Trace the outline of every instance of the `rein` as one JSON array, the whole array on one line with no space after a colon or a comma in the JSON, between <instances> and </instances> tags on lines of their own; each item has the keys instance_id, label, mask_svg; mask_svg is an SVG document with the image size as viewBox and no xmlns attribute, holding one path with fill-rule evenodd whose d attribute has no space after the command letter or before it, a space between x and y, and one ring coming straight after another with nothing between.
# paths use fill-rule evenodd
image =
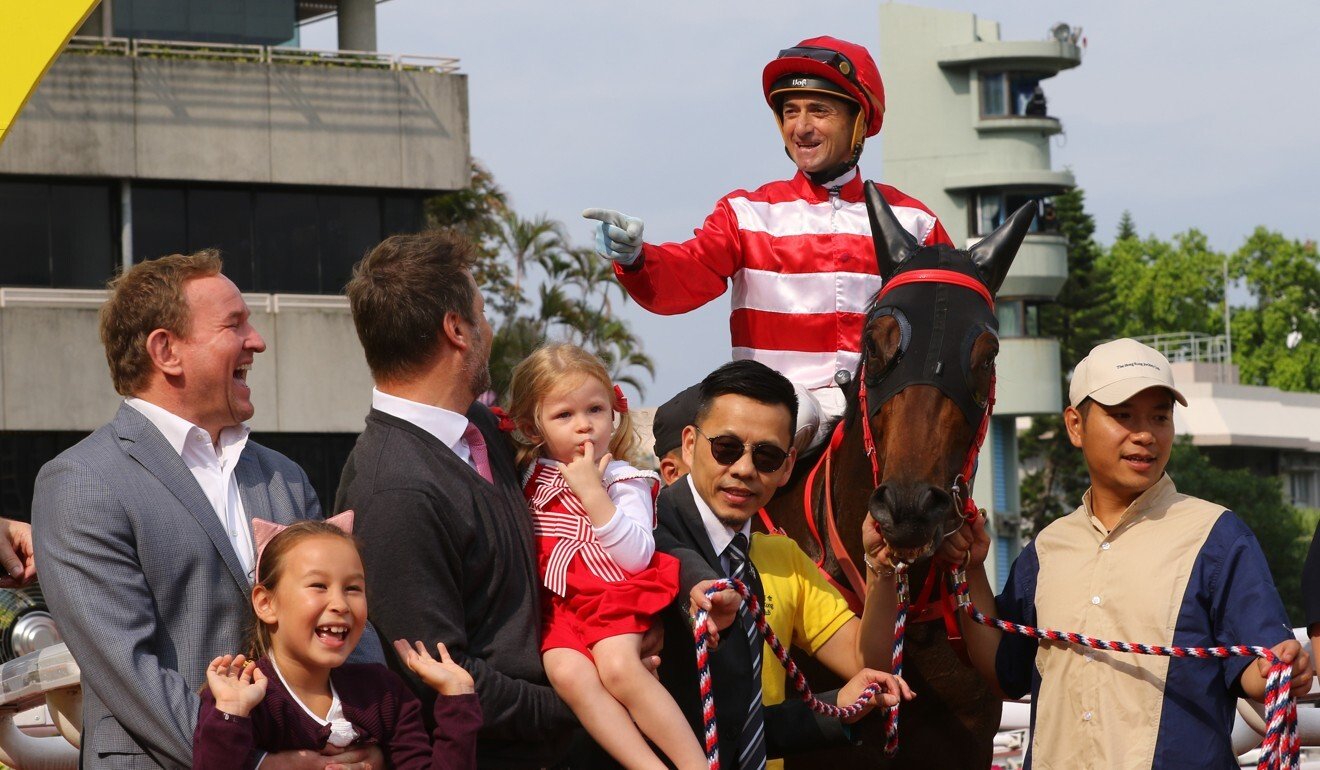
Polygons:
<instances>
[{"instance_id":1,"label":"rein","mask_svg":"<svg viewBox=\"0 0 1320 770\"><path fill-rule=\"evenodd\" d=\"M1162 646L1100 639L1073 632L1065 632L1019 624L987 616L973 605L965 572L961 566L951 565L948 572L952 577L958 606L975 622L1008 633L1053 641L1060 641L1092 649L1169 657L1216 658L1257 657L1270 662L1266 685L1266 731L1262 743L1258 770L1297 770L1300 766L1300 742L1297 730L1297 707L1290 688L1291 665L1280 660L1269 648L1251 645L1204 647ZM895 675L901 676L904 637L908 607L908 583L905 569L899 568L896 577L898 602L897 606L892 668ZM886 754L892 755L897 748L897 709L893 709L887 724Z\"/></svg>"},{"instance_id":2,"label":"rein","mask_svg":"<svg viewBox=\"0 0 1320 770\"><path fill-rule=\"evenodd\" d=\"M810 689L803 674L768 624L755 595L743 582L730 579L718 579L705 591L708 597L731 588L741 596L748 612L754 619L759 632L786 670L793 687L812 711L832 718L847 719L863 712L864 706L881 692L881 685L873 682L864 689L855 702L846 706L831 705L816 698ZM694 619L694 640L696 647L696 661L702 708L704 746L709 770L720 770L718 733L710 667L707 626L708 610L699 610ZM887 719L896 732L898 710L896 707L882 707L887 711Z\"/></svg>"}]
</instances>

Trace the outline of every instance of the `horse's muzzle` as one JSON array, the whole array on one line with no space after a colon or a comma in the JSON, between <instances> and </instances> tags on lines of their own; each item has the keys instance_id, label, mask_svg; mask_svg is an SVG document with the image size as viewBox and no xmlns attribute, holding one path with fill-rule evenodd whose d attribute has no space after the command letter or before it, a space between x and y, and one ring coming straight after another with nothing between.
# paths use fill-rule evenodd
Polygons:
<instances>
[{"instance_id":1,"label":"horse's muzzle","mask_svg":"<svg viewBox=\"0 0 1320 770\"><path fill-rule=\"evenodd\" d=\"M944 488L926 483L898 484L888 482L878 486L869 500L869 514L875 519L894 557L903 562L912 563L930 554L943 539L946 524L954 510L953 496Z\"/></svg>"}]
</instances>

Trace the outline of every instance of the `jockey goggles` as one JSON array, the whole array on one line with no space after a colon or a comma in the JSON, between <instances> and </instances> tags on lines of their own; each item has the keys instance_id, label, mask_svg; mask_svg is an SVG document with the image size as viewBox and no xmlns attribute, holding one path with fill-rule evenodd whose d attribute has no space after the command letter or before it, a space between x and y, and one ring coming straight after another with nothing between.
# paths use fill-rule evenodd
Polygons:
<instances>
[{"instance_id":1,"label":"jockey goggles","mask_svg":"<svg viewBox=\"0 0 1320 770\"><path fill-rule=\"evenodd\" d=\"M781 50L776 59L791 58L803 58L822 63L839 73L860 91L865 91L857 78L856 69L850 59L841 52L826 48L810 46L800 46Z\"/></svg>"},{"instance_id":2,"label":"jockey goggles","mask_svg":"<svg viewBox=\"0 0 1320 770\"><path fill-rule=\"evenodd\" d=\"M694 425L696 432L706 439L710 446L712 456L716 462L723 466L730 466L739 461L750 450L753 465L759 473L773 473L781 468L788 456L788 451L769 443L745 444L740 438L730 435L724 435L709 437L698 427Z\"/></svg>"}]
</instances>

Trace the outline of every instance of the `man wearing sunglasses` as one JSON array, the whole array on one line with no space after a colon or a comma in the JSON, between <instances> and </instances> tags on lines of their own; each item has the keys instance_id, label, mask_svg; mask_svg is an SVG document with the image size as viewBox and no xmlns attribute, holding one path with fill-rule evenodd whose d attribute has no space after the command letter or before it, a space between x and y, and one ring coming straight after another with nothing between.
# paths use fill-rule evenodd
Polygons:
<instances>
[{"instance_id":1,"label":"man wearing sunglasses","mask_svg":"<svg viewBox=\"0 0 1320 770\"><path fill-rule=\"evenodd\" d=\"M708 627L717 643L711 660L722 768L763 768L768 758L848 741L848 729L836 720L817 716L800 701L785 702L786 676L731 590L707 598L704 591L714 579L730 577L743 581L755 591L777 636L812 656L848 682L839 692L821 694L848 705L873 681L885 686L884 702L895 703L907 687L886 673L864 668L860 650L877 642L881 612L866 611L861 622L791 538L751 532L751 518L789 478L795 457L789 441L797 407L793 385L782 375L758 362L745 360L725 364L703 380L699 387L695 420L682 430L682 455L691 472L660 492L656 547L681 559L680 608L665 614L666 650L660 669L661 678L700 735L702 711L695 666L689 604L712 610Z\"/></svg>"},{"instance_id":2,"label":"man wearing sunglasses","mask_svg":"<svg viewBox=\"0 0 1320 770\"><path fill-rule=\"evenodd\" d=\"M611 261L622 285L639 304L657 314L672 315L691 311L722 295L732 282L731 334L734 358L757 360L786 375L796 386L800 407L794 439L800 450L823 438L818 425L842 415L845 404L840 385L854 375L860 360L860 334L866 308L880 284L858 163L865 139L880 132L885 106L883 83L873 59L863 46L829 37L817 37L784 50L763 69L763 93L776 118L787 154L798 169L793 178L726 194L689 241L659 245L643 243L643 220L606 209L588 209L583 216L598 220L596 251ZM879 185L884 197L919 244L952 243L926 205L890 186Z\"/></svg>"}]
</instances>

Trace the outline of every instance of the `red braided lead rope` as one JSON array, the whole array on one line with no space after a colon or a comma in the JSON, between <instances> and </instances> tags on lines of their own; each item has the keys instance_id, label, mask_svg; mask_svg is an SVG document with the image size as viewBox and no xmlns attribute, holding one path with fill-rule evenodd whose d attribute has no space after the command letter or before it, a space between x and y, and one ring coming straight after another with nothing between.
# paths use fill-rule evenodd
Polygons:
<instances>
[{"instance_id":1,"label":"red braided lead rope","mask_svg":"<svg viewBox=\"0 0 1320 770\"><path fill-rule=\"evenodd\" d=\"M949 569L955 584L955 592L959 605L972 620L1003 632L1069 643L1094 649L1160 656L1202 658L1259 657L1271 663L1266 682L1266 732L1262 742L1258 770L1297 770L1300 766L1300 743L1297 731L1297 708L1290 689L1291 665L1283 662L1269 648L1247 645L1208 647L1162 646L1128 642L1103 640L1081 634L1023 625L986 616L972 604L965 571L955 564ZM899 675L907 606L907 574L901 568L896 575L898 599L894 645L894 672ZM897 747L897 718L894 717L886 753L892 753Z\"/></svg>"},{"instance_id":2,"label":"red braided lead rope","mask_svg":"<svg viewBox=\"0 0 1320 770\"><path fill-rule=\"evenodd\" d=\"M741 596L759 631L787 672L792 685L813 712L842 720L856 716L862 712L866 704L881 691L880 684L872 683L866 687L855 702L847 706L837 706L822 702L813 695L803 674L766 621L755 594L740 580L722 579L715 581L706 592L707 597L731 588ZM699 610L694 620L694 636L704 730L704 746L710 770L719 770L720 764L714 699L712 691L710 668L710 652L707 640L706 623L709 611ZM896 734L897 708L889 708L888 717Z\"/></svg>"}]
</instances>

